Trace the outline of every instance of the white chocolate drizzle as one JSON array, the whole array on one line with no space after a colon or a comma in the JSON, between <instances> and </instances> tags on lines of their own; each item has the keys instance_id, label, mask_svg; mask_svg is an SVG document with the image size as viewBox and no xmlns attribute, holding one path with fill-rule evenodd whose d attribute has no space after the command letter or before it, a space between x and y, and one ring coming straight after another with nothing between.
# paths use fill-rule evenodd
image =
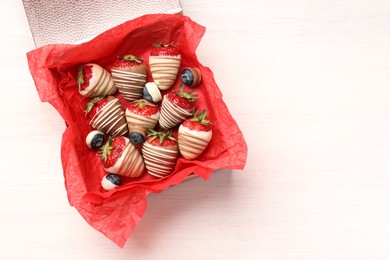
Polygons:
<instances>
[{"instance_id":1,"label":"white chocolate drizzle","mask_svg":"<svg viewBox=\"0 0 390 260\"><path fill-rule=\"evenodd\" d=\"M192 115L192 111L191 110L187 110L174 105L167 97L167 95L165 95L162 102L161 109L161 114L159 120L159 122L160 126L166 129L169 129L175 126L184 121L184 120Z\"/></svg>"},{"instance_id":2,"label":"white chocolate drizzle","mask_svg":"<svg viewBox=\"0 0 390 260\"><path fill-rule=\"evenodd\" d=\"M170 149L167 149L151 145L147 142L144 142L142 149L142 153L144 158L145 164L146 170L147 168L149 174L155 177L159 178L164 177L170 174L173 170L176 164L177 157L178 155L178 151L177 147L170 147Z\"/></svg>"},{"instance_id":3,"label":"white chocolate drizzle","mask_svg":"<svg viewBox=\"0 0 390 260\"><path fill-rule=\"evenodd\" d=\"M88 86L83 90L79 90L80 94L86 97L93 97L110 95L114 94L117 90L117 89L112 78L112 77L108 71L107 71L99 65L97 64L89 63L84 66L92 66L92 76L89 81L89 86Z\"/></svg>"},{"instance_id":4,"label":"white chocolate drizzle","mask_svg":"<svg viewBox=\"0 0 390 260\"><path fill-rule=\"evenodd\" d=\"M154 128L157 123L161 113L157 112L156 114L149 116L145 116L136 114L131 112L130 110L126 109L125 116L126 114L126 118L128 125L129 130L131 133L133 129L143 129L143 136L145 133L146 129L150 128Z\"/></svg>"},{"instance_id":5,"label":"white chocolate drizzle","mask_svg":"<svg viewBox=\"0 0 390 260\"><path fill-rule=\"evenodd\" d=\"M210 141L212 137L212 130L206 132L202 131L191 130L185 126L181 125L178 131L178 140L179 150L181 154L185 158L191 160L197 158L205 149Z\"/></svg>"},{"instance_id":6,"label":"white chocolate drizzle","mask_svg":"<svg viewBox=\"0 0 390 260\"><path fill-rule=\"evenodd\" d=\"M100 113L97 113L90 121L90 125L94 128L103 132L109 135L118 136L127 134L128 130L124 112L119 101L120 100L116 98L111 100L105 105Z\"/></svg>"},{"instance_id":7,"label":"white chocolate drizzle","mask_svg":"<svg viewBox=\"0 0 390 260\"><path fill-rule=\"evenodd\" d=\"M145 165L144 166L144 161L141 155L134 145L129 142L128 138L126 138L126 145L121 155L112 167L105 168L106 171L120 175L133 178L139 177L143 173Z\"/></svg>"},{"instance_id":8,"label":"white chocolate drizzle","mask_svg":"<svg viewBox=\"0 0 390 260\"><path fill-rule=\"evenodd\" d=\"M111 70L113 79L118 90L126 100L132 101L141 98L143 93L143 88L146 82L146 75L144 74L137 73L124 71L122 70L113 69Z\"/></svg>"},{"instance_id":9,"label":"white chocolate drizzle","mask_svg":"<svg viewBox=\"0 0 390 260\"><path fill-rule=\"evenodd\" d=\"M159 89L163 90L167 90L173 85L176 80L178 72L180 67L181 60L181 56L180 54L176 56L149 56L149 62L150 70L154 81L157 85Z\"/></svg>"}]
</instances>

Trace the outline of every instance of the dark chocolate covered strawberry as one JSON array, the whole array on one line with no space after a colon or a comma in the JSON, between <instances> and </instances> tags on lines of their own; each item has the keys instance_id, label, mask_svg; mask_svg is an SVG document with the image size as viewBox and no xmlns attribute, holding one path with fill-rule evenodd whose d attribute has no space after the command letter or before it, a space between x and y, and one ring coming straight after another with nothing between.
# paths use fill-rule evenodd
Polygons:
<instances>
[{"instance_id":1,"label":"dark chocolate covered strawberry","mask_svg":"<svg viewBox=\"0 0 390 260\"><path fill-rule=\"evenodd\" d=\"M156 83L159 89L163 90L167 90L173 85L176 80L178 72L180 67L181 59L181 55L179 51L175 45L171 44L155 43L149 57L149 63L151 74L155 83Z\"/></svg>"},{"instance_id":2,"label":"dark chocolate covered strawberry","mask_svg":"<svg viewBox=\"0 0 390 260\"><path fill-rule=\"evenodd\" d=\"M116 61L113 64L111 70L112 76L116 86L124 98L131 101L141 98L143 94L143 88L146 82L147 70L145 65L142 59L136 56L132 55L126 55L122 57L117 57Z\"/></svg>"},{"instance_id":3,"label":"dark chocolate covered strawberry","mask_svg":"<svg viewBox=\"0 0 390 260\"><path fill-rule=\"evenodd\" d=\"M77 79L78 88L80 94L86 97L93 97L110 95L114 94L117 90L114 84L112 77L109 72L99 65L92 63L87 63L79 68Z\"/></svg>"},{"instance_id":4,"label":"dark chocolate covered strawberry","mask_svg":"<svg viewBox=\"0 0 390 260\"><path fill-rule=\"evenodd\" d=\"M172 91L165 95L162 102L160 120L159 118L159 123L162 128L169 129L177 125L182 122L187 118L193 115L193 110L194 106L193 102L198 99L198 97L195 92L188 92L184 91L184 87L182 83L179 91Z\"/></svg>"},{"instance_id":5,"label":"dark chocolate covered strawberry","mask_svg":"<svg viewBox=\"0 0 390 260\"><path fill-rule=\"evenodd\" d=\"M113 96L106 97L97 97L90 101L87 105L85 113L86 113L86 117L92 127L108 135L117 136L124 135L128 133L127 123L126 121L125 114L120 103L119 99Z\"/></svg>"}]
</instances>

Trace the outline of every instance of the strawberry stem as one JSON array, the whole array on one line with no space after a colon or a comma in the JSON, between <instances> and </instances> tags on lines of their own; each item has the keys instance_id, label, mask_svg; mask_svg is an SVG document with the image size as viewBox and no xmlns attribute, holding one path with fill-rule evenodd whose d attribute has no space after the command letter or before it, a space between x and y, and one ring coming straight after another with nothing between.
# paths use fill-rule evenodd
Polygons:
<instances>
[{"instance_id":1,"label":"strawberry stem","mask_svg":"<svg viewBox=\"0 0 390 260\"><path fill-rule=\"evenodd\" d=\"M80 90L81 86L82 85L85 83L84 78L84 70L85 70L84 66L81 66L79 69L78 74L76 79L77 81L78 87Z\"/></svg>"},{"instance_id":2,"label":"strawberry stem","mask_svg":"<svg viewBox=\"0 0 390 260\"><path fill-rule=\"evenodd\" d=\"M127 61L135 62L141 64L143 59L139 57L132 55L126 55L124 56L123 56L122 60Z\"/></svg>"},{"instance_id":3,"label":"strawberry stem","mask_svg":"<svg viewBox=\"0 0 390 260\"><path fill-rule=\"evenodd\" d=\"M114 138L111 136L110 135L109 139L106 144L102 147L100 152L99 154L103 161L106 161L108 156L110 155L112 149L116 148L111 146Z\"/></svg>"},{"instance_id":4,"label":"strawberry stem","mask_svg":"<svg viewBox=\"0 0 390 260\"><path fill-rule=\"evenodd\" d=\"M199 111L196 111L194 114L193 118L189 119L194 122L198 122L203 125L206 125L211 124L211 121L207 119L206 120L207 111L204 109L200 115L198 115L199 113Z\"/></svg>"},{"instance_id":5,"label":"strawberry stem","mask_svg":"<svg viewBox=\"0 0 390 260\"><path fill-rule=\"evenodd\" d=\"M105 97L97 97L93 98L90 102L88 102L86 106L85 115L87 115L89 113L99 100L103 99Z\"/></svg>"},{"instance_id":6,"label":"strawberry stem","mask_svg":"<svg viewBox=\"0 0 390 260\"><path fill-rule=\"evenodd\" d=\"M176 91L177 95L183 98L184 98L189 101L192 102L198 99L199 99L199 97L196 92L188 92L184 91L184 85L182 82L180 85L180 91Z\"/></svg>"},{"instance_id":7,"label":"strawberry stem","mask_svg":"<svg viewBox=\"0 0 390 260\"><path fill-rule=\"evenodd\" d=\"M151 103L144 99L141 99L134 101L134 104L137 104L138 108L142 109L144 105L145 106L156 106L156 105Z\"/></svg>"},{"instance_id":8,"label":"strawberry stem","mask_svg":"<svg viewBox=\"0 0 390 260\"><path fill-rule=\"evenodd\" d=\"M150 140L150 142L151 142L157 138L159 139L160 145L165 139L169 139L175 141L177 140L173 137L171 132L169 131L159 132L154 130L150 128L149 128L147 133L147 137L153 136L152 137Z\"/></svg>"},{"instance_id":9,"label":"strawberry stem","mask_svg":"<svg viewBox=\"0 0 390 260\"><path fill-rule=\"evenodd\" d=\"M167 47L172 46L176 47L176 45L172 42L168 44L165 44L161 42L157 42L159 43L155 43L154 42L153 47L159 48L160 47Z\"/></svg>"}]
</instances>

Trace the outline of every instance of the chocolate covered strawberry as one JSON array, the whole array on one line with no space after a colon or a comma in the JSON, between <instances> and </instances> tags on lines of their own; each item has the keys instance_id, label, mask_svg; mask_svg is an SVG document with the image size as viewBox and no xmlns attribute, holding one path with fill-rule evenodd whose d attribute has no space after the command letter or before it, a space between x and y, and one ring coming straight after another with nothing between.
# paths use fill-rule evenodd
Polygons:
<instances>
[{"instance_id":1,"label":"chocolate covered strawberry","mask_svg":"<svg viewBox=\"0 0 390 260\"><path fill-rule=\"evenodd\" d=\"M155 177L159 177L160 178L169 175L173 170L176 164L178 153L178 149L177 140L168 132L157 132L153 130L150 130L144 143L142 148L142 152L146 168L149 174Z\"/></svg>"},{"instance_id":2,"label":"chocolate covered strawberry","mask_svg":"<svg viewBox=\"0 0 390 260\"><path fill-rule=\"evenodd\" d=\"M133 178L138 177L143 173L144 169L144 162L142 156L133 144L131 144L128 138L121 136L115 137L110 137L106 144L102 147L100 155L101 155L103 166L107 172L129 177Z\"/></svg>"},{"instance_id":3,"label":"chocolate covered strawberry","mask_svg":"<svg viewBox=\"0 0 390 260\"><path fill-rule=\"evenodd\" d=\"M173 85L176 80L180 65L181 61L181 55L179 51L175 45L171 44L155 43L149 57L149 63L151 74L155 83L156 83L159 89L163 90L167 90Z\"/></svg>"},{"instance_id":4,"label":"chocolate covered strawberry","mask_svg":"<svg viewBox=\"0 0 390 260\"><path fill-rule=\"evenodd\" d=\"M120 103L119 99L113 96L104 97L97 97L92 100L87 104L85 114L86 112L86 117L92 127L104 133L109 135L116 136L124 135L128 133L127 123L126 121L125 114Z\"/></svg>"},{"instance_id":5,"label":"chocolate covered strawberry","mask_svg":"<svg viewBox=\"0 0 390 260\"><path fill-rule=\"evenodd\" d=\"M154 104L144 99L141 99L131 102L126 109L125 114L130 134L129 137L131 143L136 144L140 144L144 142L146 134L145 133L148 128L154 128L158 121L160 114L158 107Z\"/></svg>"},{"instance_id":6,"label":"chocolate covered strawberry","mask_svg":"<svg viewBox=\"0 0 390 260\"><path fill-rule=\"evenodd\" d=\"M162 102L161 109L161 113L159 121L160 126L166 129L169 129L177 125L182 122L187 118L193 115L193 110L194 106L193 103L198 97L195 92L188 92L184 91L184 87L183 83L180 87L180 91L172 91L165 95Z\"/></svg>"},{"instance_id":7,"label":"chocolate covered strawberry","mask_svg":"<svg viewBox=\"0 0 390 260\"><path fill-rule=\"evenodd\" d=\"M145 65L142 59L133 55L126 55L122 57L117 57L117 60L113 64L111 70L112 76L116 86L124 98L131 101L141 98L143 94L143 88L146 82L147 70Z\"/></svg>"},{"instance_id":8,"label":"chocolate covered strawberry","mask_svg":"<svg viewBox=\"0 0 390 260\"><path fill-rule=\"evenodd\" d=\"M194 117L190 119L186 119L180 126L178 132L178 143L180 152L184 158L189 159L194 159L198 157L205 149L209 143L212 137L212 133L211 124L210 120L206 120L206 115L207 113L205 109L201 114L198 114L198 110L195 114Z\"/></svg>"},{"instance_id":9,"label":"chocolate covered strawberry","mask_svg":"<svg viewBox=\"0 0 390 260\"><path fill-rule=\"evenodd\" d=\"M77 83L80 94L86 97L93 97L110 95L114 94L117 90L114 84L112 77L109 72L99 65L92 63L87 63L79 68L77 79Z\"/></svg>"}]
</instances>

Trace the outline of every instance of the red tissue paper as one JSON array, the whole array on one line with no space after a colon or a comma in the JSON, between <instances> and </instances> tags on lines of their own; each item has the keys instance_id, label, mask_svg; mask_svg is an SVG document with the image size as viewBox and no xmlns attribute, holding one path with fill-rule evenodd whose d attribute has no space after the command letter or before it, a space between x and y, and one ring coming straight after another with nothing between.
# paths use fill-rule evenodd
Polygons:
<instances>
[{"instance_id":1,"label":"red tissue paper","mask_svg":"<svg viewBox=\"0 0 390 260\"><path fill-rule=\"evenodd\" d=\"M44 46L27 53L29 67L39 96L42 102L48 102L60 113L66 124L61 147L61 156L66 189L70 205L75 207L85 220L93 227L102 233L122 248L146 210L146 196L151 193L158 193L173 185L177 185L192 173L208 180L214 171L220 169L244 169L247 156L247 147L242 133L223 102L222 95L214 79L212 71L198 61L195 52L206 28L194 22L188 17L180 15L154 14L144 16L128 21L101 34L89 41L81 44L55 44ZM155 178L145 172L142 176L134 179L122 179L123 185L109 191L102 190L101 179L106 173L95 151L90 150L85 143L86 136L92 129L85 117L85 107L89 100L79 94L76 82L78 69L83 64L91 62L96 63L109 70L117 56L132 54L143 58L148 68L148 59L153 43L174 43L180 51L182 58L180 71L186 67L198 67L202 75L202 83L194 89L200 97L195 106L199 110L207 109L207 118L212 121L213 138L204 152L195 160L188 160L179 155L175 169L170 175L160 179ZM180 76L172 88L179 89ZM177 127L173 129L173 134L177 136ZM152 81L149 70L148 81ZM115 95L120 98L120 93Z\"/></svg>"}]
</instances>

